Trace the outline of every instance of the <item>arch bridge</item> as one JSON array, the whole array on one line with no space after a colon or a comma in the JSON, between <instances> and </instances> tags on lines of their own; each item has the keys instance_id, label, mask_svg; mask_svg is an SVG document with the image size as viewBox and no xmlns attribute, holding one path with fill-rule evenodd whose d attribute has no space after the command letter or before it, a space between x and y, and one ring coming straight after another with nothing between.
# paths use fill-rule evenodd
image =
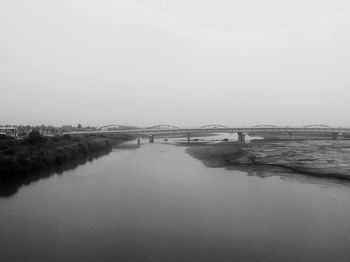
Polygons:
<instances>
[{"instance_id":1,"label":"arch bridge","mask_svg":"<svg viewBox=\"0 0 350 262\"><path fill-rule=\"evenodd\" d=\"M287 134L290 138L295 134L301 134L311 136L318 136L321 134L329 134L332 139L339 139L344 135L350 135L350 128L339 128L329 127L325 125L310 125L302 127L279 127L271 125L259 125L251 127L229 127L222 125L208 125L196 128L182 128L172 125L157 125L146 128L129 128L122 125L120 129L112 130L104 130L107 126L100 127L98 131L81 131L67 132L62 134L82 134L110 133L116 133L132 135L136 137L145 136L150 136L150 142L153 142L155 136L160 136L165 135L169 136L174 135L186 135L189 143L191 133L194 134L227 133L238 133L238 141L245 141L245 134L273 135Z\"/></svg>"},{"instance_id":2,"label":"arch bridge","mask_svg":"<svg viewBox=\"0 0 350 262\"><path fill-rule=\"evenodd\" d=\"M149 127L145 128L148 129L180 129L179 127L172 125L167 125L159 124L161 125L156 125Z\"/></svg>"},{"instance_id":3,"label":"arch bridge","mask_svg":"<svg viewBox=\"0 0 350 262\"><path fill-rule=\"evenodd\" d=\"M230 128L228 126L224 125L210 124L212 125L207 125L199 127L202 129L211 128Z\"/></svg>"},{"instance_id":4,"label":"arch bridge","mask_svg":"<svg viewBox=\"0 0 350 262\"><path fill-rule=\"evenodd\" d=\"M112 125L107 125L99 127L96 129L99 130L113 129L124 130L137 129L139 128L127 126L115 124L110 124Z\"/></svg>"},{"instance_id":5,"label":"arch bridge","mask_svg":"<svg viewBox=\"0 0 350 262\"><path fill-rule=\"evenodd\" d=\"M278 126L272 125L256 125L251 128L275 128Z\"/></svg>"},{"instance_id":6,"label":"arch bridge","mask_svg":"<svg viewBox=\"0 0 350 262\"><path fill-rule=\"evenodd\" d=\"M332 128L330 126L326 125L306 125L308 126L304 126L304 128Z\"/></svg>"}]
</instances>

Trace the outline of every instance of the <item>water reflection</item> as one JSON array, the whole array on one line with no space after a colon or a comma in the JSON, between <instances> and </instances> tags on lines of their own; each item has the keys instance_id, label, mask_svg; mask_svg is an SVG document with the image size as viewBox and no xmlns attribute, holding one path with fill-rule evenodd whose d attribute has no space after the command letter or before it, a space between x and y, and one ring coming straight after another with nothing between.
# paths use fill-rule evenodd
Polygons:
<instances>
[{"instance_id":1,"label":"water reflection","mask_svg":"<svg viewBox=\"0 0 350 262\"><path fill-rule=\"evenodd\" d=\"M282 180L286 182L292 182L309 184L320 185L334 186L343 185L349 187L350 183L349 179L346 179L331 177L313 176L305 174L301 174L282 167L254 167L250 166L242 167L232 166L228 166L224 169L233 170L240 170L238 171L246 172L248 176L253 176L258 177L264 179L272 177L278 177Z\"/></svg>"},{"instance_id":2,"label":"water reflection","mask_svg":"<svg viewBox=\"0 0 350 262\"><path fill-rule=\"evenodd\" d=\"M27 186L42 179L47 178L55 174L61 175L63 172L76 169L78 166L86 164L87 162L91 162L96 159L102 156L109 154L113 149L106 149L106 150L99 152L92 153L86 156L81 157L81 158L59 166L53 167L51 169L39 172L28 174L22 177L17 176L13 179L8 179L0 182L0 198L7 198L11 197L18 192L19 189L23 186ZM124 146L129 148L131 146Z\"/></svg>"},{"instance_id":3,"label":"water reflection","mask_svg":"<svg viewBox=\"0 0 350 262\"><path fill-rule=\"evenodd\" d=\"M169 145L144 143L141 147L135 147L134 140L128 149L116 151L89 164L79 167L63 176L53 176L22 190L13 198L0 201L0 243L6 243L0 253L0 261L133 261L316 261L349 261L349 242L350 196L349 187L330 183L323 185L296 182L273 176L262 179L255 174L250 176L243 172L221 168L207 168L199 161L186 154L184 147Z\"/></svg>"},{"instance_id":4,"label":"water reflection","mask_svg":"<svg viewBox=\"0 0 350 262\"><path fill-rule=\"evenodd\" d=\"M21 177L16 177L16 179L4 181L0 181L0 198L7 198L11 197L17 193L21 187L30 185L33 183L56 174L60 175L66 171L71 170L75 170L78 166L83 165L105 155L109 154L112 150L104 150L106 151L91 154L85 158L82 158L62 165L57 167L53 167L49 170L34 173ZM298 181L302 183L323 184L333 183L338 184L344 184L349 185L350 181L334 178L310 177L306 175L299 174L285 168L275 167L257 167L246 165L242 165L240 166L225 166L226 169L231 170L235 170L245 172L249 176L256 176L262 178L267 178L273 176L278 176L287 181ZM219 133L206 136L197 136L195 135L191 137L191 145L206 145L212 143L220 143L223 141L230 142L237 141L237 134L233 133ZM187 139L181 136L179 137L156 137L155 143L173 145L188 146ZM125 150L132 150L140 148L140 145L137 145L136 140L123 143L115 147L116 149ZM216 163L214 160L211 164L203 162L207 167L223 167L223 163ZM262 139L259 137L253 137L247 136L246 138L248 143L254 139ZM149 143L147 139L141 139L141 146Z\"/></svg>"}]
</instances>

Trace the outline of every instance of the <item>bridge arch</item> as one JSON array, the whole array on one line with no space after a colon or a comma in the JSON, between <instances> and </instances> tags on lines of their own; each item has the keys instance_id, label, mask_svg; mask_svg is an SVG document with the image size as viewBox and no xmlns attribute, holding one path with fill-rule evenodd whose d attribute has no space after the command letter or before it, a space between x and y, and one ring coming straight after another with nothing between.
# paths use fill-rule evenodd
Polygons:
<instances>
[{"instance_id":1,"label":"bridge arch","mask_svg":"<svg viewBox=\"0 0 350 262\"><path fill-rule=\"evenodd\" d=\"M304 128L330 128L330 126L326 125L308 125L306 126L302 127Z\"/></svg>"},{"instance_id":2,"label":"bridge arch","mask_svg":"<svg viewBox=\"0 0 350 262\"><path fill-rule=\"evenodd\" d=\"M102 130L112 128L123 130L130 129L134 129L132 128L127 126L115 124L110 124L112 125L107 125L96 128L99 130Z\"/></svg>"},{"instance_id":3,"label":"bridge arch","mask_svg":"<svg viewBox=\"0 0 350 262\"><path fill-rule=\"evenodd\" d=\"M200 129L211 128L229 128L229 127L225 125L221 125L211 124L209 125L201 126Z\"/></svg>"},{"instance_id":4,"label":"bridge arch","mask_svg":"<svg viewBox=\"0 0 350 262\"><path fill-rule=\"evenodd\" d=\"M161 125L156 125L149 127L145 128L148 129L179 129L179 127L172 125L165 125L159 124Z\"/></svg>"},{"instance_id":5,"label":"bridge arch","mask_svg":"<svg viewBox=\"0 0 350 262\"><path fill-rule=\"evenodd\" d=\"M277 126L273 125L256 125L251 128L277 128Z\"/></svg>"}]
</instances>

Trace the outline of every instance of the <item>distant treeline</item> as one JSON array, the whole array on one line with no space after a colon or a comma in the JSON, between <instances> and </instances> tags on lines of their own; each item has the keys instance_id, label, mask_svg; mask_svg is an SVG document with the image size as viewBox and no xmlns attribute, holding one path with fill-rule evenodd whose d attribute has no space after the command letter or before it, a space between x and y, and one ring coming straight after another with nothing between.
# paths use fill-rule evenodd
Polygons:
<instances>
[{"instance_id":1,"label":"distant treeline","mask_svg":"<svg viewBox=\"0 0 350 262\"><path fill-rule=\"evenodd\" d=\"M105 137L101 135L95 136L89 135L75 136L63 135L65 136L47 137L41 136L39 132L33 131L26 140L11 140L13 139L0 140L0 181L8 180L20 178L32 173L49 169L52 169L77 160L87 160L97 154L111 151L114 145L131 139L131 137L126 135L118 135Z\"/></svg>"}]
</instances>

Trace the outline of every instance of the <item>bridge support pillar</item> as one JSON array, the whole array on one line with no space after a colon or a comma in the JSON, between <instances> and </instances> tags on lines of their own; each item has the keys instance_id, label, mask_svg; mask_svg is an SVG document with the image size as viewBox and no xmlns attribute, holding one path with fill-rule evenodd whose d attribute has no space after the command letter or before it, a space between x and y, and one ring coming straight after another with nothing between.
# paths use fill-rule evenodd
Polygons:
<instances>
[{"instance_id":1,"label":"bridge support pillar","mask_svg":"<svg viewBox=\"0 0 350 262\"><path fill-rule=\"evenodd\" d=\"M289 131L288 134L289 138L292 138L293 133Z\"/></svg>"},{"instance_id":2,"label":"bridge support pillar","mask_svg":"<svg viewBox=\"0 0 350 262\"><path fill-rule=\"evenodd\" d=\"M190 143L190 133L187 133L187 143Z\"/></svg>"},{"instance_id":3,"label":"bridge support pillar","mask_svg":"<svg viewBox=\"0 0 350 262\"><path fill-rule=\"evenodd\" d=\"M337 140L341 139L341 135L343 135L341 133L333 132L332 135L333 140Z\"/></svg>"},{"instance_id":4,"label":"bridge support pillar","mask_svg":"<svg viewBox=\"0 0 350 262\"><path fill-rule=\"evenodd\" d=\"M140 146L141 145L140 138L138 135L137 140L137 145Z\"/></svg>"},{"instance_id":5,"label":"bridge support pillar","mask_svg":"<svg viewBox=\"0 0 350 262\"><path fill-rule=\"evenodd\" d=\"M243 132L239 132L237 133L238 135L238 141L240 142L244 142L245 140L245 136L246 136Z\"/></svg>"},{"instance_id":6,"label":"bridge support pillar","mask_svg":"<svg viewBox=\"0 0 350 262\"><path fill-rule=\"evenodd\" d=\"M149 143L154 143L154 135L149 135Z\"/></svg>"}]
</instances>

